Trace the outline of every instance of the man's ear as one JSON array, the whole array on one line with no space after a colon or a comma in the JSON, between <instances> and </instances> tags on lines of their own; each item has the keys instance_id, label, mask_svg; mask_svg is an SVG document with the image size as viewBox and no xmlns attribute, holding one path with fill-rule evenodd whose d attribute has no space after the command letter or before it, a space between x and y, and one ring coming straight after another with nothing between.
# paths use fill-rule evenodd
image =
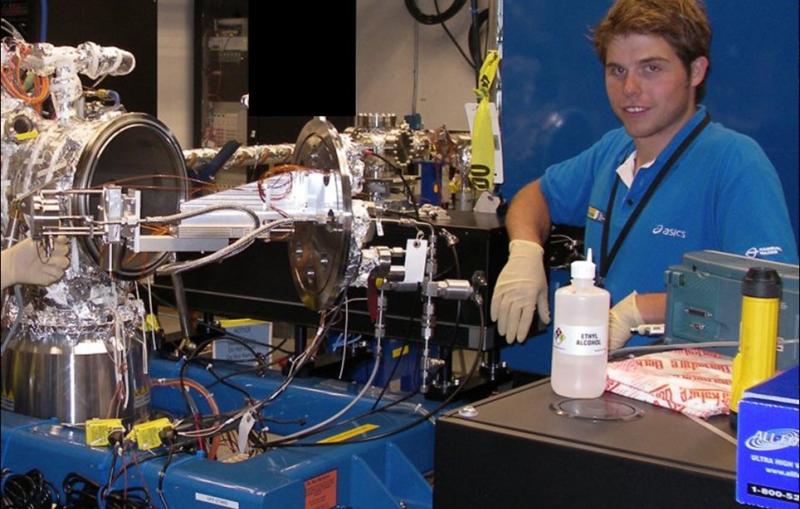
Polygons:
<instances>
[{"instance_id":1,"label":"man's ear","mask_svg":"<svg viewBox=\"0 0 800 509\"><path fill-rule=\"evenodd\" d=\"M705 79L709 64L708 58L704 56L700 56L690 63L690 83L692 87L698 87L703 81Z\"/></svg>"}]
</instances>

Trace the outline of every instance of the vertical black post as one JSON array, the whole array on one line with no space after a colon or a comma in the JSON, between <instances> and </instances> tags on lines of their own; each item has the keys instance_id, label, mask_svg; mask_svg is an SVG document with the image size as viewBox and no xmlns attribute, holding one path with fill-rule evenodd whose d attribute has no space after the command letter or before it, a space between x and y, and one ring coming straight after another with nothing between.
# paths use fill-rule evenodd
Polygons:
<instances>
[{"instance_id":1,"label":"vertical black post","mask_svg":"<svg viewBox=\"0 0 800 509\"><path fill-rule=\"evenodd\" d=\"M182 276L178 273L171 274L171 278L180 325L182 335L181 342L183 343L190 340L191 334L189 323L189 309L186 299Z\"/></svg>"}]
</instances>

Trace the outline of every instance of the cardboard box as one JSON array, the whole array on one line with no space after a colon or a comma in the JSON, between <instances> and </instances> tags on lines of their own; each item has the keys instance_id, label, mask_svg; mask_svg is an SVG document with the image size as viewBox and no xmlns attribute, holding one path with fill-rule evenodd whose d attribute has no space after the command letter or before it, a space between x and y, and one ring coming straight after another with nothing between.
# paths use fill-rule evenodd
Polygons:
<instances>
[{"instance_id":1,"label":"cardboard box","mask_svg":"<svg viewBox=\"0 0 800 509\"><path fill-rule=\"evenodd\" d=\"M746 391L740 403L738 419L737 476L737 501L745 504L771 508L797 508L800 503L800 450L799 446L800 392L799 370L797 366L779 375Z\"/></svg>"},{"instance_id":2,"label":"cardboard box","mask_svg":"<svg viewBox=\"0 0 800 509\"><path fill-rule=\"evenodd\" d=\"M256 352L267 355L267 362L273 362L269 347L272 341L272 322L249 319L226 319L220 321L220 325L229 332L236 335L247 339L250 345ZM233 341L219 340L212 343L212 355L213 359L239 361L246 365L256 366L252 353L240 343Z\"/></svg>"}]
</instances>

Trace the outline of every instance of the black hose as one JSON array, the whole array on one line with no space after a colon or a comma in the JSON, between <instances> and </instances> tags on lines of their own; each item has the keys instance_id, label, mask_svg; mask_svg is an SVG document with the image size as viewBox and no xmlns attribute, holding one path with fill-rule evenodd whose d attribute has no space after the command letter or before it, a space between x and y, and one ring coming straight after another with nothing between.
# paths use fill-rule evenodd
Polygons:
<instances>
[{"instance_id":1,"label":"black hose","mask_svg":"<svg viewBox=\"0 0 800 509\"><path fill-rule=\"evenodd\" d=\"M405 4L408 11L415 20L422 24L429 25L434 25L445 22L451 18L463 8L466 3L466 0L453 0L452 4L439 15L429 15L422 12L418 6L416 0L405 0Z\"/></svg>"},{"instance_id":2,"label":"black hose","mask_svg":"<svg viewBox=\"0 0 800 509\"><path fill-rule=\"evenodd\" d=\"M469 27L468 40L468 46L469 52L478 70L480 69L484 58L484 53L481 47L479 34L482 26L488 22L489 18L489 9L484 9L477 14L477 17L473 15L473 20Z\"/></svg>"}]
</instances>

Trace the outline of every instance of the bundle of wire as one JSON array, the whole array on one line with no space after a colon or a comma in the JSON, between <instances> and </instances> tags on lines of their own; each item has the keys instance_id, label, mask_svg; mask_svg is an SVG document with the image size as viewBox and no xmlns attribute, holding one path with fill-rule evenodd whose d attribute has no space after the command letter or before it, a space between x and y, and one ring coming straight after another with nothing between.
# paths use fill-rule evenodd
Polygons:
<instances>
[{"instance_id":1,"label":"bundle of wire","mask_svg":"<svg viewBox=\"0 0 800 509\"><path fill-rule=\"evenodd\" d=\"M42 473L36 469L31 470L25 474L12 474L8 469L4 469L2 483L2 508L16 508L49 509L60 504L59 496L54 486L44 478Z\"/></svg>"},{"instance_id":2,"label":"bundle of wire","mask_svg":"<svg viewBox=\"0 0 800 509\"><path fill-rule=\"evenodd\" d=\"M41 105L47 98L49 94L49 79L45 76L37 76L29 71L23 79L22 74L23 60L31 52L31 46L22 40L14 40L13 48L14 53L8 60L7 64L2 66L2 85L10 95L34 107L37 111L41 111Z\"/></svg>"},{"instance_id":3,"label":"bundle of wire","mask_svg":"<svg viewBox=\"0 0 800 509\"><path fill-rule=\"evenodd\" d=\"M293 186L293 174L299 172L314 172L327 173L329 170L316 169L294 164L283 164L274 167L266 171L259 177L257 187L260 199L264 202L283 199L291 193ZM265 188L270 191L268 197Z\"/></svg>"},{"instance_id":4,"label":"bundle of wire","mask_svg":"<svg viewBox=\"0 0 800 509\"><path fill-rule=\"evenodd\" d=\"M133 487L120 490L107 491L103 489L103 495L99 495L102 487L93 481L76 473L68 473L62 484L65 497L64 509L85 509L103 507L107 509L148 509L152 507L150 495L145 487Z\"/></svg>"}]
</instances>

